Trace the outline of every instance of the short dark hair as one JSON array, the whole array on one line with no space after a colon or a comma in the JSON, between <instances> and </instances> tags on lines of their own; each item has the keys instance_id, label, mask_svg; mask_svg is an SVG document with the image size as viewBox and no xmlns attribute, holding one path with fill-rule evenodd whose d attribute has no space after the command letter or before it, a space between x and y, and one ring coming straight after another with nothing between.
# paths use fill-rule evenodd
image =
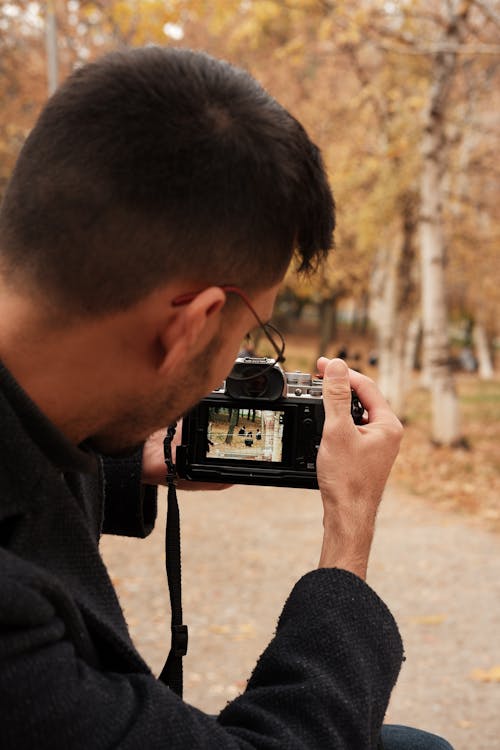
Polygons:
<instances>
[{"instance_id":1,"label":"short dark hair","mask_svg":"<svg viewBox=\"0 0 500 750\"><path fill-rule=\"evenodd\" d=\"M168 281L184 277L194 283L238 284L249 289L265 289L277 282L297 250L300 270L310 270L324 258L331 246L334 226L334 202L318 148L311 142L302 126L246 72L204 53L183 49L148 47L112 53L75 71L47 103L19 156L0 211L0 267L9 282L29 283L70 314L95 315L125 309Z\"/></svg>"}]
</instances>

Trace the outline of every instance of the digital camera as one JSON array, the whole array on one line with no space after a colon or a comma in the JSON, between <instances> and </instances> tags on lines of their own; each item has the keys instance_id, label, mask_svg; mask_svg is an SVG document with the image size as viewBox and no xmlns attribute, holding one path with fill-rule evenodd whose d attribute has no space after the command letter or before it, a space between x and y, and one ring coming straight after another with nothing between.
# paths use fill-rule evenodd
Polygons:
<instances>
[{"instance_id":1,"label":"digital camera","mask_svg":"<svg viewBox=\"0 0 500 750\"><path fill-rule=\"evenodd\" d=\"M176 458L178 476L194 481L309 488L317 489L316 460L324 423L324 411L322 395L322 381L302 372L284 372L279 365L272 365L272 359L247 357L237 359L230 375L219 389L215 390L183 418L182 443L177 447ZM356 425L362 423L364 408L352 391L351 414Z\"/></svg>"}]
</instances>

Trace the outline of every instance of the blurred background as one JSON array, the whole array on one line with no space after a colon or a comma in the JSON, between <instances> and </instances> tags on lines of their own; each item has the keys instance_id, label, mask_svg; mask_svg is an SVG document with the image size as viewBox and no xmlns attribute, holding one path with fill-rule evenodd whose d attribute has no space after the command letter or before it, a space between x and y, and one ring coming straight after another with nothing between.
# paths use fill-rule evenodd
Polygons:
<instances>
[{"instance_id":1,"label":"blurred background","mask_svg":"<svg viewBox=\"0 0 500 750\"><path fill-rule=\"evenodd\" d=\"M0 195L4 188L17 154L46 97L72 69L109 50L148 43L199 48L246 68L303 123L323 152L337 202L336 250L324 270L309 279L297 279L291 271L281 292L274 320L287 338L287 369L314 370L317 354L342 355L351 366L373 375L409 429L395 475L410 488L468 513L480 514L490 525L500 528L500 464L498 456L500 403L498 372L500 325L500 160L500 2L493 0L367 0L355 3L341 0L55 0L46 3L0 1ZM436 472L424 470L437 457Z\"/></svg>"},{"instance_id":2,"label":"blurred background","mask_svg":"<svg viewBox=\"0 0 500 750\"><path fill-rule=\"evenodd\" d=\"M500 0L305 0L54 0L48 3L0 0L0 195L4 189L17 154L47 96L70 71L109 50L147 44L193 47L226 59L249 70L302 123L322 150L337 203L336 249L327 265L314 277L298 279L292 269L281 290L273 319L287 340L287 368L314 372L317 355L342 356L350 365L376 379L406 427L406 437L391 480L401 496L420 499L423 515L434 509L485 533L499 563L500 501L500 215ZM491 656L475 679L499 705L500 657ZM500 747L478 737L477 721L458 716L454 727L474 730L462 747ZM439 614L422 614L424 627L443 624ZM241 622L240 640L251 638L252 626ZM202 685L208 679L203 670L196 672ZM476 707L486 696L479 693L474 698ZM483 636L491 644L493 632ZM464 551L456 548L454 560Z\"/></svg>"}]
</instances>

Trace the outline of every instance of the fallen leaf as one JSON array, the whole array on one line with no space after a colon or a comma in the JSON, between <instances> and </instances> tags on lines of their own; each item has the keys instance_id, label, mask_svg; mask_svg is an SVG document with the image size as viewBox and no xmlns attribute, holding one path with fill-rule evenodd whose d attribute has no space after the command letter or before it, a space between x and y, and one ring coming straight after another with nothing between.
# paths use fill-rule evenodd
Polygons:
<instances>
[{"instance_id":1,"label":"fallen leaf","mask_svg":"<svg viewBox=\"0 0 500 750\"><path fill-rule=\"evenodd\" d=\"M497 665L488 670L478 669L474 670L471 675L471 678L476 681L488 683L493 682L500 683L500 665Z\"/></svg>"},{"instance_id":2,"label":"fallen leaf","mask_svg":"<svg viewBox=\"0 0 500 750\"><path fill-rule=\"evenodd\" d=\"M447 615L443 614L436 614L432 615L425 615L413 617L409 618L411 622L416 624L433 625L439 625L443 623L447 619Z\"/></svg>"},{"instance_id":3,"label":"fallen leaf","mask_svg":"<svg viewBox=\"0 0 500 750\"><path fill-rule=\"evenodd\" d=\"M212 625L210 626L209 627L209 631L215 634L222 635L228 634L231 630L230 626L226 625Z\"/></svg>"}]
</instances>

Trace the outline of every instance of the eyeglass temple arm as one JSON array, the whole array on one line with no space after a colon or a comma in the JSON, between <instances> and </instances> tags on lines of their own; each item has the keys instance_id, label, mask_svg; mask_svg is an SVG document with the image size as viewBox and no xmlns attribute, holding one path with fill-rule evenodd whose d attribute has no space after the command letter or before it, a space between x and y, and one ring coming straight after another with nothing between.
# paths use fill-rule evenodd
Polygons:
<instances>
[{"instance_id":1,"label":"eyeglass temple arm","mask_svg":"<svg viewBox=\"0 0 500 750\"><path fill-rule=\"evenodd\" d=\"M267 330L268 326L278 333L277 329L270 324L264 323L250 301L245 292L238 287L233 285L221 285L220 288L227 293L233 293L240 297L250 310L272 346L278 356L277 362L283 361L284 343L283 338L281 347L278 347L273 339ZM181 294L172 301L172 305L176 307L188 304L197 296L198 292Z\"/></svg>"}]
</instances>

